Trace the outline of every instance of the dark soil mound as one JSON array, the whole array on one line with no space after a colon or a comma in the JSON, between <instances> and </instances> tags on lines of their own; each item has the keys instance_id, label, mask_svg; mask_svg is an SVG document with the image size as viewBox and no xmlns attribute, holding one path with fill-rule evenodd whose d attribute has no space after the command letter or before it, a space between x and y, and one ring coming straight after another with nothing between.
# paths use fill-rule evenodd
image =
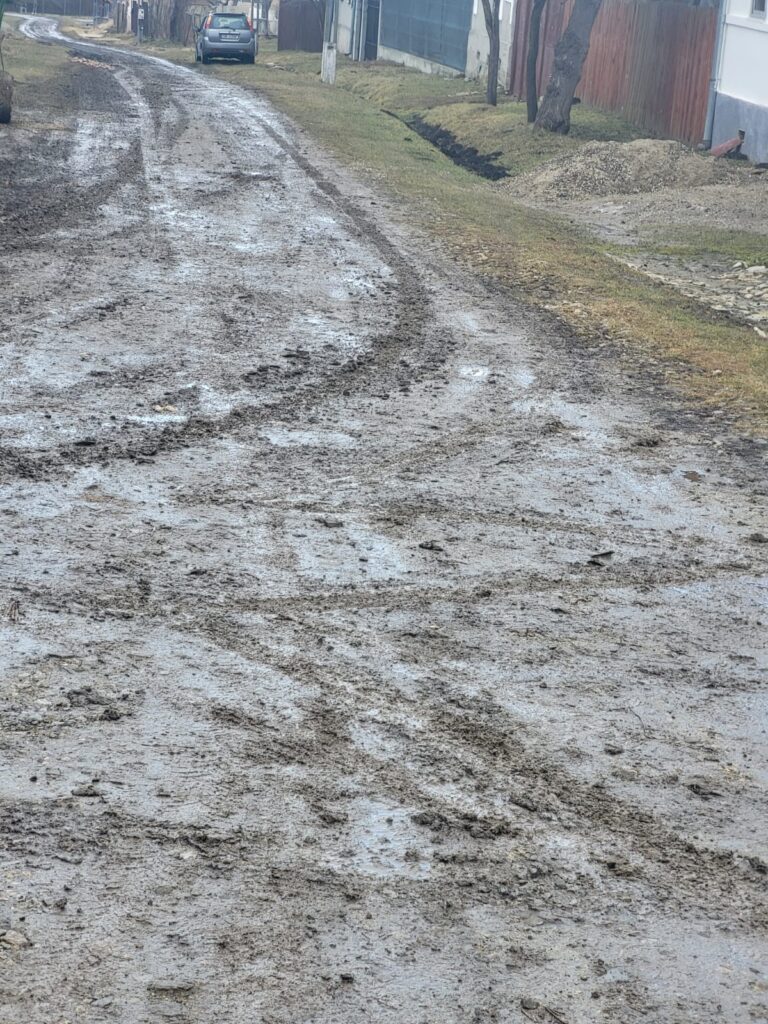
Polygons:
<instances>
[{"instance_id":1,"label":"dark soil mound","mask_svg":"<svg viewBox=\"0 0 768 1024\"><path fill-rule=\"evenodd\" d=\"M501 154L500 151L482 155L476 148L462 145L451 132L438 125L430 124L417 115L412 115L406 122L410 128L437 148L457 164L474 173L491 180L498 180L509 176L507 170L495 162Z\"/></svg>"}]
</instances>

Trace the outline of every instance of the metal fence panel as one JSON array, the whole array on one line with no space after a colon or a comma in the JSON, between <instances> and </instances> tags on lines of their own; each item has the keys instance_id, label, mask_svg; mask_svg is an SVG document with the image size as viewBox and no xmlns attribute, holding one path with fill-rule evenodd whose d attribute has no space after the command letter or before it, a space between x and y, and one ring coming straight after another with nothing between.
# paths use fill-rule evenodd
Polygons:
<instances>
[{"instance_id":1,"label":"metal fence panel","mask_svg":"<svg viewBox=\"0 0 768 1024\"><path fill-rule=\"evenodd\" d=\"M382 0L380 41L381 45L398 50L462 71L466 69L467 45L474 0Z\"/></svg>"}]
</instances>

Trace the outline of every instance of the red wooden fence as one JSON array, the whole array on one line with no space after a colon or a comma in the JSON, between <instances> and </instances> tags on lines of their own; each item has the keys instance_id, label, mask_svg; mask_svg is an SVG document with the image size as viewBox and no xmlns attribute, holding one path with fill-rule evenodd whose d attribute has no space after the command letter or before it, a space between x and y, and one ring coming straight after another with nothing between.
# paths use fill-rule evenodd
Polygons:
<instances>
[{"instance_id":1,"label":"red wooden fence","mask_svg":"<svg viewBox=\"0 0 768 1024\"><path fill-rule=\"evenodd\" d=\"M714 7L695 7L672 0L604 0L592 34L590 49L577 92L582 101L598 108L619 112L632 123L662 137L673 137L694 145L702 141L718 13ZM555 46L569 17L572 0L548 0L542 25L539 65L539 93L545 88L552 68ZM530 20L531 0L519 0L508 80L509 92L525 98L525 54Z\"/></svg>"}]
</instances>

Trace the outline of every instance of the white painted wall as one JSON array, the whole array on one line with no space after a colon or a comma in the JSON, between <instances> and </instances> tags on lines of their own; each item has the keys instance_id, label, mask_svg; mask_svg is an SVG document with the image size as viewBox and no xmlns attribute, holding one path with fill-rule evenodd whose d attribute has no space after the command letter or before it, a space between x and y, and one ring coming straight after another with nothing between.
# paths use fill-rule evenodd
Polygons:
<instances>
[{"instance_id":1,"label":"white painted wall","mask_svg":"<svg viewBox=\"0 0 768 1024\"><path fill-rule=\"evenodd\" d=\"M751 14L752 0L729 0L722 44L718 92L761 106L768 107L768 20L765 15L757 16Z\"/></svg>"},{"instance_id":2,"label":"white painted wall","mask_svg":"<svg viewBox=\"0 0 768 1024\"><path fill-rule=\"evenodd\" d=\"M352 34L354 9L352 0L339 0L339 13L338 24L337 47L339 53L344 54L350 54L352 47Z\"/></svg>"},{"instance_id":3,"label":"white painted wall","mask_svg":"<svg viewBox=\"0 0 768 1024\"><path fill-rule=\"evenodd\" d=\"M472 79L486 76L488 68L489 42L481 0L475 0L467 50L466 77ZM506 87L510 58L510 49L513 42L515 5L513 0L502 0L499 13L500 21L500 45L499 82L502 87Z\"/></svg>"}]
</instances>

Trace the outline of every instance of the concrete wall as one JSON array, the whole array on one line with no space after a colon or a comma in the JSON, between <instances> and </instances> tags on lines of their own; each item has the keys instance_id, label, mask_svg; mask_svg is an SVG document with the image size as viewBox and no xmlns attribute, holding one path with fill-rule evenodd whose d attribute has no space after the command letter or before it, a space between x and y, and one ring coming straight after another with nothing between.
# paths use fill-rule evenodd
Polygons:
<instances>
[{"instance_id":1,"label":"concrete wall","mask_svg":"<svg viewBox=\"0 0 768 1024\"><path fill-rule=\"evenodd\" d=\"M488 70L489 42L481 0L475 0L467 51L466 77L470 79L485 77ZM515 7L514 0L502 0L500 7L500 56L498 78L500 85L505 88L510 61L510 51L513 43Z\"/></svg>"},{"instance_id":2,"label":"concrete wall","mask_svg":"<svg viewBox=\"0 0 768 1024\"><path fill-rule=\"evenodd\" d=\"M735 137L741 129L745 132L745 139L742 150L754 163L768 162L768 107L755 104L718 92L713 129L713 147Z\"/></svg>"},{"instance_id":3,"label":"concrete wall","mask_svg":"<svg viewBox=\"0 0 768 1024\"><path fill-rule=\"evenodd\" d=\"M720 53L713 137L713 146L734 137L742 129L746 134L742 150L755 162L768 162L768 19L764 14L752 15L752 0L726 0L727 8Z\"/></svg>"}]
</instances>

